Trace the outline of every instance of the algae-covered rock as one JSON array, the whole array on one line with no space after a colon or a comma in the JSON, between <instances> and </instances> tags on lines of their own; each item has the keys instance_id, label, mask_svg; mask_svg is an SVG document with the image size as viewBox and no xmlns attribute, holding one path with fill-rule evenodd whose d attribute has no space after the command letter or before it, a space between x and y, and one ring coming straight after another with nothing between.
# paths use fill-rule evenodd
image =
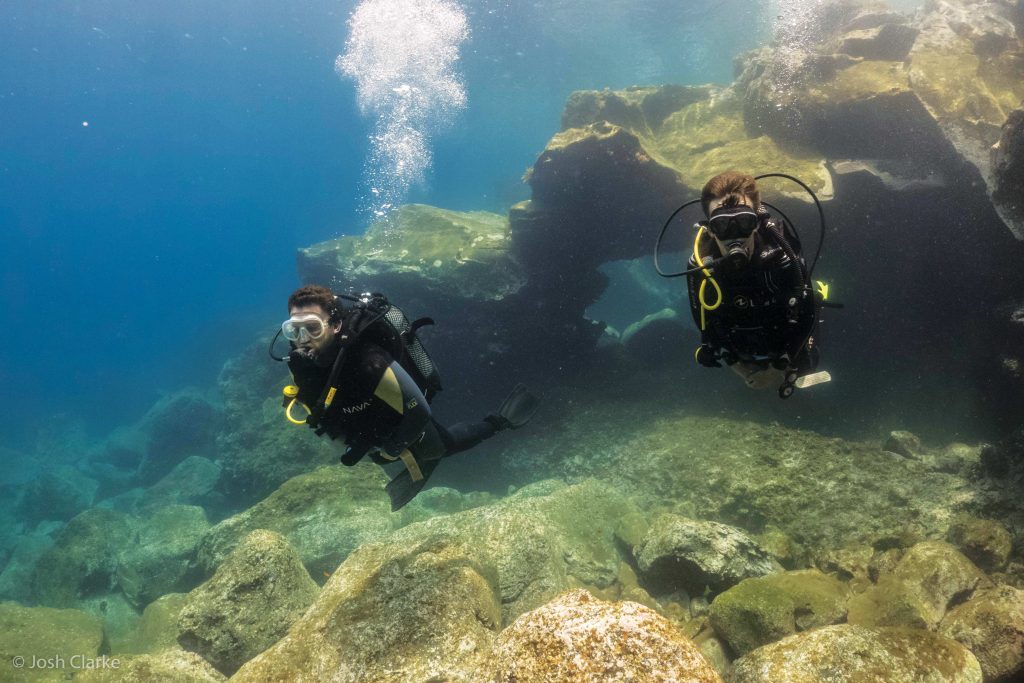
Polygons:
<instances>
[{"instance_id":1,"label":"algae-covered rock","mask_svg":"<svg viewBox=\"0 0 1024 683\"><path fill-rule=\"evenodd\" d=\"M139 505L141 512L151 511L170 505L197 505L203 507L215 498L212 494L221 474L222 467L219 462L197 456L190 456L176 465L168 474L155 484L147 489Z\"/></svg>"},{"instance_id":2,"label":"algae-covered rock","mask_svg":"<svg viewBox=\"0 0 1024 683\"><path fill-rule=\"evenodd\" d=\"M99 619L79 610L42 607L26 607L13 603L0 603L0 664L3 668L2 679L10 682L33 681L52 681L62 677L71 670L73 656L93 658L99 653L103 640L103 627ZM53 661L55 665L49 666L45 663L35 669L32 664L34 658ZM21 657L24 665L19 669L13 663L14 657Z\"/></svg>"},{"instance_id":3,"label":"algae-covered rock","mask_svg":"<svg viewBox=\"0 0 1024 683\"><path fill-rule=\"evenodd\" d=\"M996 520L961 516L951 526L947 537L950 542L983 571L990 572L999 571L1006 566L1012 547L1012 538L1006 528Z\"/></svg>"},{"instance_id":4,"label":"algae-covered rock","mask_svg":"<svg viewBox=\"0 0 1024 683\"><path fill-rule=\"evenodd\" d=\"M883 445L884 450L896 453L905 457L920 459L920 454L922 447L919 437L910 432L904 431L892 431Z\"/></svg>"},{"instance_id":5,"label":"algae-covered rock","mask_svg":"<svg viewBox=\"0 0 1024 683\"><path fill-rule=\"evenodd\" d=\"M867 627L890 626L899 626L926 629L935 625L934 616L922 599L919 592L903 581L890 575L881 577L876 584L869 587L863 592L851 598L849 603L847 620L850 624Z\"/></svg>"},{"instance_id":6,"label":"algae-covered rock","mask_svg":"<svg viewBox=\"0 0 1024 683\"><path fill-rule=\"evenodd\" d=\"M485 212L456 212L423 205L407 205L398 208L386 218L371 225L362 236L345 236L300 250L298 269L302 282L336 282L340 276L342 283L363 291L369 282L399 303L422 298L429 292L445 296L474 300L499 300L519 289L524 282L519 266L509 254L510 240L508 219L503 216Z\"/></svg>"},{"instance_id":7,"label":"algae-covered rock","mask_svg":"<svg viewBox=\"0 0 1024 683\"><path fill-rule=\"evenodd\" d=\"M979 660L986 681L1010 680L1024 672L1024 591L1005 585L992 589L980 590L968 601L955 607L948 612L939 626L938 632L955 640L969 649Z\"/></svg>"},{"instance_id":8,"label":"algae-covered rock","mask_svg":"<svg viewBox=\"0 0 1024 683\"><path fill-rule=\"evenodd\" d=\"M354 683L367 680L412 681L440 680L471 683L481 681L496 629L500 628L501 612L495 567L479 563L473 550L455 542L430 539L404 544L365 544L352 553L327 582L316 601L279 642L244 665L231 680L241 683L274 680L319 680L328 677L337 683Z\"/></svg>"},{"instance_id":9,"label":"algae-covered rock","mask_svg":"<svg viewBox=\"0 0 1024 683\"><path fill-rule=\"evenodd\" d=\"M216 456L216 433L220 424L220 411L206 397L193 391L185 391L165 397L153 406L142 421L142 428L146 436L145 457L139 466L138 477L144 483L156 482L170 472L178 463L193 455L211 458Z\"/></svg>"},{"instance_id":10,"label":"algae-covered rock","mask_svg":"<svg viewBox=\"0 0 1024 683\"><path fill-rule=\"evenodd\" d=\"M782 571L782 567L741 530L719 523L689 519L676 515L662 515L653 521L647 534L634 552L641 575L655 593L667 593L679 589L692 593L702 593L707 586L716 592L724 590L750 577L758 577Z\"/></svg>"},{"instance_id":11,"label":"algae-covered rock","mask_svg":"<svg viewBox=\"0 0 1024 683\"><path fill-rule=\"evenodd\" d=\"M18 511L30 522L49 520L66 521L93 505L98 487L98 482L84 474L76 468L65 465L57 465L43 471L25 487Z\"/></svg>"},{"instance_id":12,"label":"algae-covered rock","mask_svg":"<svg viewBox=\"0 0 1024 683\"><path fill-rule=\"evenodd\" d=\"M115 511L93 508L74 517L55 539L55 544L40 557L35 566L32 579L33 592L40 604L57 607L76 606L79 599L95 594L107 593L112 587L120 553L129 546L133 538L133 524L128 516Z\"/></svg>"},{"instance_id":13,"label":"algae-covered rock","mask_svg":"<svg viewBox=\"0 0 1024 683\"><path fill-rule=\"evenodd\" d=\"M677 631L670 622L648 608L632 602L611 603L598 600L584 590L573 590L520 617L500 634L494 648L494 683L540 683L550 681L579 681L693 683L716 683L722 680L693 642Z\"/></svg>"},{"instance_id":14,"label":"algae-covered rock","mask_svg":"<svg viewBox=\"0 0 1024 683\"><path fill-rule=\"evenodd\" d=\"M128 598L140 608L160 596L175 591L191 588L188 584L195 571L195 551L201 537L210 527L203 509L195 506L173 505L159 509L149 517L140 521L137 527L137 536L121 555L117 570L117 583Z\"/></svg>"},{"instance_id":15,"label":"algae-covered rock","mask_svg":"<svg viewBox=\"0 0 1024 683\"><path fill-rule=\"evenodd\" d=\"M55 536L64 524L55 523L38 525L32 532L18 536L0 576L0 599L17 601L23 603L31 603L33 590L32 579L37 562L54 546Z\"/></svg>"},{"instance_id":16,"label":"algae-covered rock","mask_svg":"<svg viewBox=\"0 0 1024 683\"><path fill-rule=\"evenodd\" d=\"M179 649L177 638L179 633L178 616L187 601L187 593L170 593L159 598L147 605L136 625L136 628L131 638L127 639L119 650L111 650L115 653L157 653L167 649Z\"/></svg>"},{"instance_id":17,"label":"algae-covered rock","mask_svg":"<svg viewBox=\"0 0 1024 683\"><path fill-rule=\"evenodd\" d=\"M200 654L220 671L228 675L234 673L241 665L276 642L313 602L320 591L284 537L274 532L258 530L249 534L222 564L210 580L190 592L178 616L178 642L186 649Z\"/></svg>"},{"instance_id":18,"label":"algae-covered rock","mask_svg":"<svg viewBox=\"0 0 1024 683\"><path fill-rule=\"evenodd\" d=\"M983 573L966 557L949 544L941 541L925 541L914 546L907 552L893 570L891 576L902 581L917 595L927 608L929 625L937 624L950 606L967 598L978 587L990 583Z\"/></svg>"},{"instance_id":19,"label":"algae-covered rock","mask_svg":"<svg viewBox=\"0 0 1024 683\"><path fill-rule=\"evenodd\" d=\"M945 683L982 683L982 672L977 660L971 652L953 640L922 630L886 628L872 629L842 624L799 633L753 651L734 662L731 683L819 683L826 681L849 683L871 683L879 680L888 683L929 683L936 680Z\"/></svg>"},{"instance_id":20,"label":"algae-covered rock","mask_svg":"<svg viewBox=\"0 0 1024 683\"><path fill-rule=\"evenodd\" d=\"M266 529L282 534L296 551L312 575L317 577L333 571L355 547L383 536L391 530L389 500L383 488L387 480L381 468L367 464L356 467L326 466L289 480L266 498L247 510L215 525L202 537L198 550L198 561L207 572L212 571L249 532L258 529Z\"/></svg>"},{"instance_id":21,"label":"algae-covered rock","mask_svg":"<svg viewBox=\"0 0 1024 683\"><path fill-rule=\"evenodd\" d=\"M74 680L86 683L151 683L157 681L165 681L177 683L219 683L228 679L199 655L177 648L171 648L155 654L116 657L117 667L98 668L77 674Z\"/></svg>"},{"instance_id":22,"label":"algae-covered rock","mask_svg":"<svg viewBox=\"0 0 1024 683\"><path fill-rule=\"evenodd\" d=\"M735 652L742 655L762 646L797 632L840 622L846 615L847 588L843 583L816 570L802 570L745 580L716 597L710 607L710 620L716 632L726 640Z\"/></svg>"},{"instance_id":23,"label":"algae-covered rock","mask_svg":"<svg viewBox=\"0 0 1024 683\"><path fill-rule=\"evenodd\" d=\"M995 180L995 188L993 192L993 198L999 211L1006 219L1024 225L1024 168L1024 106L1011 111L1003 125L999 140L992 149L992 163Z\"/></svg>"},{"instance_id":24,"label":"algae-covered rock","mask_svg":"<svg viewBox=\"0 0 1024 683\"><path fill-rule=\"evenodd\" d=\"M870 564L875 552L870 546L855 546L846 548L834 549L821 553L814 558L814 565L822 571L835 573L840 580L847 581L854 579L870 579Z\"/></svg>"}]
</instances>

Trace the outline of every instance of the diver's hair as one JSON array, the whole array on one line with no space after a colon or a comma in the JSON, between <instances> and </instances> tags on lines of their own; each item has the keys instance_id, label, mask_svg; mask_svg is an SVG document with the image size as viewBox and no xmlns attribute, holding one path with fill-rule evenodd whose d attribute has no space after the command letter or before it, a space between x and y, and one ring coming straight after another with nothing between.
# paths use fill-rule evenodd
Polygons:
<instances>
[{"instance_id":1,"label":"diver's hair","mask_svg":"<svg viewBox=\"0 0 1024 683\"><path fill-rule=\"evenodd\" d=\"M318 305L329 315L328 323L336 323L340 318L342 313L339 303L331 289L320 285L306 285L294 291L288 299L288 309L310 305Z\"/></svg>"},{"instance_id":2,"label":"diver's hair","mask_svg":"<svg viewBox=\"0 0 1024 683\"><path fill-rule=\"evenodd\" d=\"M756 181L753 176L735 171L727 171L710 179L705 185L701 194L701 204L706 217L709 213L709 207L712 200L724 198L723 206L733 206L745 202L745 197L749 197L754 201L754 210L760 206L760 196Z\"/></svg>"}]
</instances>

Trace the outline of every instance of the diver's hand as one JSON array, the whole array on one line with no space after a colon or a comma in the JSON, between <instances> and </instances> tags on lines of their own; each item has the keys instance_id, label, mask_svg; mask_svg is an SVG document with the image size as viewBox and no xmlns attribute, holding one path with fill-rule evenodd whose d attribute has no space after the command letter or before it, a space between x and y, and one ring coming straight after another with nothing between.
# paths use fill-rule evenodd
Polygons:
<instances>
[{"instance_id":1,"label":"diver's hand","mask_svg":"<svg viewBox=\"0 0 1024 683\"><path fill-rule=\"evenodd\" d=\"M695 356L697 362L704 367L721 367L721 364L718 359L717 355L709 345L703 344L697 348Z\"/></svg>"}]
</instances>

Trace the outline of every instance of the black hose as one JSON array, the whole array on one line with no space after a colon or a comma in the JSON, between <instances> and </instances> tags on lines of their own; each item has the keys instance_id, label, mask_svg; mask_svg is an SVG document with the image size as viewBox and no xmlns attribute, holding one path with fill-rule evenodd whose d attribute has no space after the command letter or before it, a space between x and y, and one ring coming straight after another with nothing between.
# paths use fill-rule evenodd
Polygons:
<instances>
[{"instance_id":1,"label":"black hose","mask_svg":"<svg viewBox=\"0 0 1024 683\"><path fill-rule=\"evenodd\" d=\"M815 193L802 181L788 174L776 173L769 173L756 176L755 180L772 177L777 177L790 180L801 186L812 198L819 213L820 225L820 236L815 255L808 269L808 279L812 277L814 269L821 252L826 232L826 227L824 213L821 205Z\"/></svg>"},{"instance_id":2,"label":"black hose","mask_svg":"<svg viewBox=\"0 0 1024 683\"><path fill-rule=\"evenodd\" d=\"M678 208L673 212L665 223L657 240L654 255L654 263L656 271L660 276L667 278L673 278L691 274L702 270L705 266L701 266L676 273L666 273L661 270L659 262L659 254L662 242L669 226L675 217L686 208L701 201L699 198L685 203Z\"/></svg>"}]
</instances>

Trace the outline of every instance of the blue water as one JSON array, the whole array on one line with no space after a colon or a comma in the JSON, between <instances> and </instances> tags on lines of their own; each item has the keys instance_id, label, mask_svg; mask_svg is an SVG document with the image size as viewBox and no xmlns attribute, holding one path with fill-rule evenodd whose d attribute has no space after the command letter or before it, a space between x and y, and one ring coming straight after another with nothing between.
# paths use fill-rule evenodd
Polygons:
<instances>
[{"instance_id":1,"label":"blue water","mask_svg":"<svg viewBox=\"0 0 1024 683\"><path fill-rule=\"evenodd\" d=\"M5 0L0 13L0 324L7 333L0 355L0 418L4 444L27 447L41 431L76 420L94 437L140 416L158 396L188 384L211 385L222 363L282 318L285 297L296 286L295 249L343 234L360 233L368 223L365 165L374 120L358 111L354 82L335 73L333 60L343 52L354 2L242 0L162 2ZM644 84L730 82L733 57L765 40L773 11L738 0L686 3L664 0L592 4L579 2L462 2L470 33L455 67L465 83L466 105L431 141L434 162L423 183L413 187L406 199L460 210L485 209L500 212L529 195L520 178L555 132L566 97L574 90Z\"/></svg>"}]
</instances>

